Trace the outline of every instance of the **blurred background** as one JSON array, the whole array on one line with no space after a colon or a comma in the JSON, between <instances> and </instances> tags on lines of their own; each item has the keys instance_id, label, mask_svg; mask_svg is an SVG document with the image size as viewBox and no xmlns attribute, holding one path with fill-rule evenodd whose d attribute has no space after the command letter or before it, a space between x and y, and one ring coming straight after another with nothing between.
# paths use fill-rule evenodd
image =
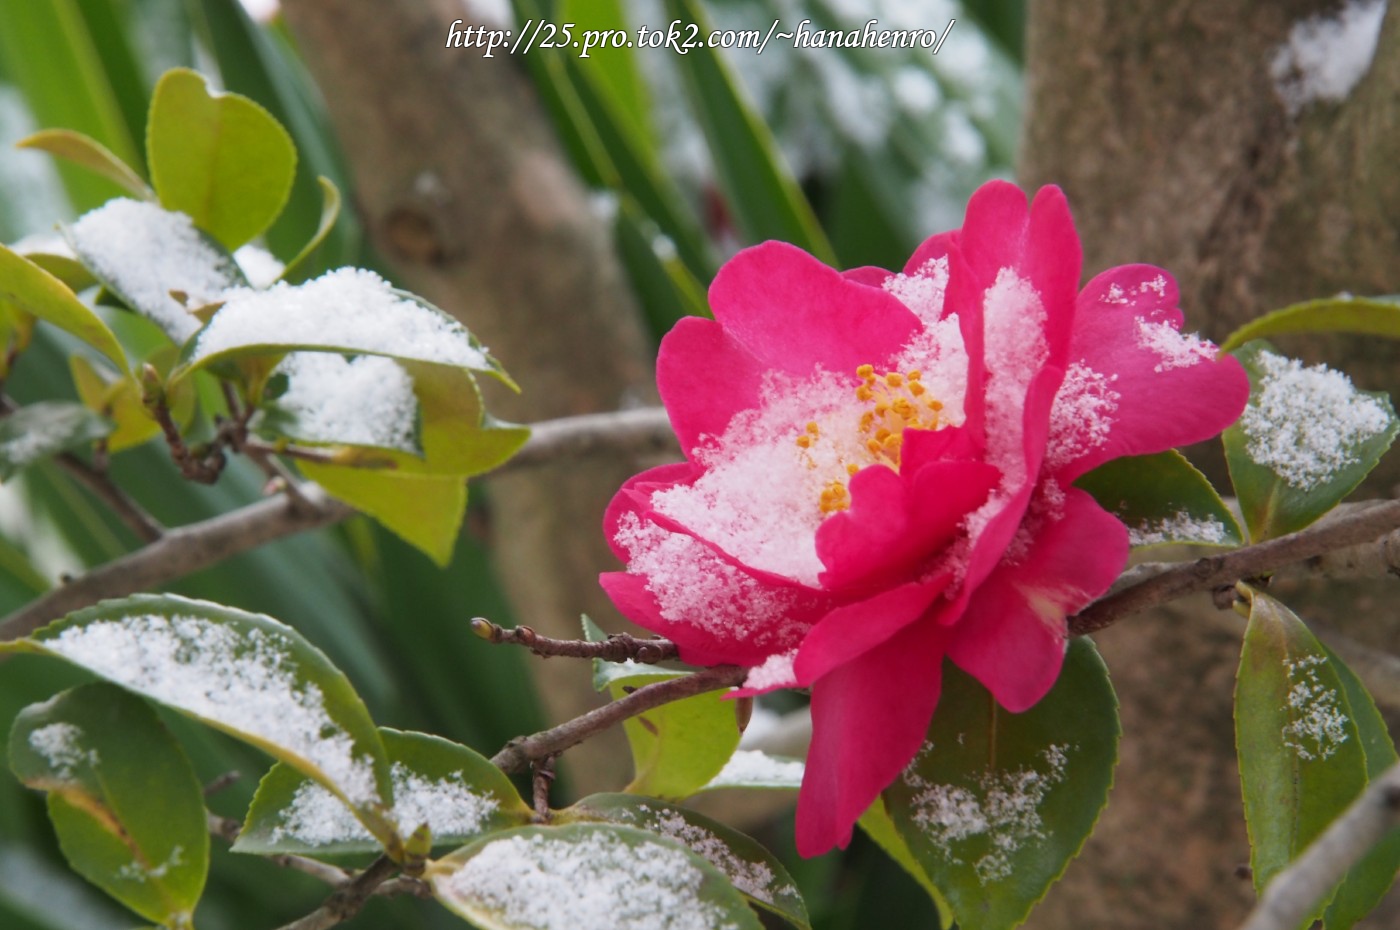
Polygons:
<instances>
[{"instance_id":1,"label":"blurred background","mask_svg":"<svg viewBox=\"0 0 1400 930\"><path fill-rule=\"evenodd\" d=\"M293 134L301 158L290 204L264 244L285 261L313 234L320 216L319 174L337 183L350 205L304 277L345 264L374 268L464 320L525 389L489 397L493 412L519 422L655 403L654 347L679 316L706 313L705 287L734 250L772 237L794 242L836 266L900 267L922 238L959 225L968 194L992 176L1065 186L1085 240L1086 275L1131 260L1161 263L1181 278L1188 324L1217 338L1257 312L1333 291L1399 291L1400 179L1390 161L1399 138L1400 26L1382 3L1167 0L1151 4L1017 0L116 0L0 0L0 241L46 231L119 193L105 180L11 145L41 127L77 128L141 169L148 93L164 69L187 65L266 106ZM177 583L172 590L268 613L299 628L349 674L380 724L442 734L491 755L509 738L559 722L597 704L584 663L542 662L471 637L466 620L478 615L573 638L583 612L611 631L625 628L596 585L596 573L616 567L599 531L602 509L622 481L651 461L591 458L477 482L454 561L446 571L367 519L261 548ZM1228 927L1238 922L1253 895L1235 871L1248 857L1233 759L1230 698L1240 630L1198 603L1138 618L1099 638L1124 701L1124 762L1102 828L1029 924L1034 927ZM139 542L61 471L45 465L0 488L0 613L11 610L69 575L133 549ZM707 808L755 834L788 862L819 929L937 926L925 893L861 835L847 851L804 862L792 852L790 798L728 797ZM800 48L776 38L764 49L536 49L526 56L447 46L455 28L575 23L576 30L696 24L709 29L859 29L872 19L883 29L936 29L940 49ZM0 926L15 930L103 930L130 922L65 869L38 795L0 776ZM316 907L326 890L314 880L218 849L199 923L205 929L274 927ZM116 457L113 475L167 525L190 523L258 498L261 477L233 467L213 489L178 482L164 448L149 446ZM1337 99L1290 104L1281 55L1300 23L1365 7L1375 28L1344 47L1361 74ZM217 811L239 817L268 761L226 739L171 718L206 780L235 769L245 777L211 802ZM22 401L72 396L63 338L43 329L6 388ZM556 801L625 782L629 755L615 739L570 751ZM20 708L69 684L74 673L40 659L0 664L0 735ZM1365 388L1392 388L1397 366L1389 347L1317 340L1288 349L1342 363ZM375 901L354 926L461 927L435 905ZM1341 610L1346 641L1381 658L1399 630L1375 609ZM1400 698L1369 681L1393 723ZM1371 484L1386 489L1398 479L1393 465Z\"/></svg>"}]
</instances>

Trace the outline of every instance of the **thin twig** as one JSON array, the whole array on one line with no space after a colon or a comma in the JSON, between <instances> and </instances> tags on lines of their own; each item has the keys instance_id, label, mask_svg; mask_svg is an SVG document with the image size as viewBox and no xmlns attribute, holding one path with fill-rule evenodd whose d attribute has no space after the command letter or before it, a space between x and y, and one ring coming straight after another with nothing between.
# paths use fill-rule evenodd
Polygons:
<instances>
[{"instance_id":1,"label":"thin twig","mask_svg":"<svg viewBox=\"0 0 1400 930\"><path fill-rule=\"evenodd\" d=\"M98 567L54 589L0 620L0 640L25 636L46 623L106 598L120 597L160 586L263 544L294 534L334 523L353 513L350 507L330 498L316 485L308 485L302 491L314 508L310 510L293 509L284 498L265 500L201 522L170 530L158 541Z\"/></svg>"},{"instance_id":2,"label":"thin twig","mask_svg":"<svg viewBox=\"0 0 1400 930\"><path fill-rule=\"evenodd\" d=\"M537 633L530 627L521 625L510 630L478 616L470 622L473 633L493 643L509 643L523 646L541 657L559 656L577 658L594 658L617 663L632 661L644 664L651 664L678 659L678 649L673 642L659 637L643 639L624 633L610 635L607 639L596 642L554 639Z\"/></svg>"},{"instance_id":3,"label":"thin twig","mask_svg":"<svg viewBox=\"0 0 1400 930\"><path fill-rule=\"evenodd\" d=\"M92 467L71 453L62 453L55 457L55 462L70 475L81 483L109 508L114 515L144 542L150 543L160 539L166 531L165 527L113 482L107 474Z\"/></svg>"},{"instance_id":4,"label":"thin twig","mask_svg":"<svg viewBox=\"0 0 1400 930\"><path fill-rule=\"evenodd\" d=\"M679 446L664 408L650 407L608 413L590 414L544 421L530 425L531 435L526 444L508 461L492 472L493 476L565 459L579 458L602 453L627 452L635 455L679 451Z\"/></svg>"},{"instance_id":5,"label":"thin twig","mask_svg":"<svg viewBox=\"0 0 1400 930\"><path fill-rule=\"evenodd\" d=\"M381 855L368 867L330 895L321 907L309 914L284 926L279 930L324 930L337 925L357 915L378 887L388 880L399 867L385 855Z\"/></svg>"},{"instance_id":6,"label":"thin twig","mask_svg":"<svg viewBox=\"0 0 1400 930\"><path fill-rule=\"evenodd\" d=\"M553 818L549 803L549 796L550 788L555 778L554 760L556 756L550 755L534 762L532 783L533 791L533 806L535 814L535 823L548 823Z\"/></svg>"},{"instance_id":7,"label":"thin twig","mask_svg":"<svg viewBox=\"0 0 1400 930\"><path fill-rule=\"evenodd\" d=\"M1394 829L1400 827L1400 763L1396 763L1379 777L1290 865L1269 882L1260 900L1240 930L1295 930L1313 910L1320 899L1338 883L1347 872Z\"/></svg>"},{"instance_id":8,"label":"thin twig","mask_svg":"<svg viewBox=\"0 0 1400 930\"><path fill-rule=\"evenodd\" d=\"M692 675L667 680L644 686L626 696L553 728L509 741L490 761L508 774L523 771L538 760L555 755L601 731L624 720L665 703L739 684L747 675L747 669L734 666L717 666L704 669Z\"/></svg>"},{"instance_id":9,"label":"thin twig","mask_svg":"<svg viewBox=\"0 0 1400 930\"><path fill-rule=\"evenodd\" d=\"M1193 593L1232 585L1241 580L1263 575L1287 565L1312 559L1330 551L1373 541L1400 528L1400 501L1391 500L1351 512L1286 536L1174 566L1156 575L1101 599L1070 619L1069 629L1074 636L1092 633L1138 611Z\"/></svg>"},{"instance_id":10,"label":"thin twig","mask_svg":"<svg viewBox=\"0 0 1400 930\"><path fill-rule=\"evenodd\" d=\"M340 887L351 880L351 874L337 867L306 857L288 854L279 854L266 857L268 861L283 868L309 875L335 887ZM212 812L206 812L209 833L231 844L237 840L242 828L239 820L221 816Z\"/></svg>"},{"instance_id":11,"label":"thin twig","mask_svg":"<svg viewBox=\"0 0 1400 930\"><path fill-rule=\"evenodd\" d=\"M219 793L241 780L242 774L238 771L232 770L222 774L205 785L203 789L203 795L207 798Z\"/></svg>"}]
</instances>

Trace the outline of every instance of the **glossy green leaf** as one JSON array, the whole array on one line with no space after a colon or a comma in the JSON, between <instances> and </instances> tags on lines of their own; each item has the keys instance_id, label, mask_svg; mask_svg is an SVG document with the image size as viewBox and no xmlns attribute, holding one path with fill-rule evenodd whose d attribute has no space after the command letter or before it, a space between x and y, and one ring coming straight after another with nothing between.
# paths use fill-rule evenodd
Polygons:
<instances>
[{"instance_id":1,"label":"glossy green leaf","mask_svg":"<svg viewBox=\"0 0 1400 930\"><path fill-rule=\"evenodd\" d=\"M163 206L189 214L195 223L230 250L246 243L268 228L287 202L296 168L296 150L286 130L261 106L242 95L213 93L202 76L187 69L172 69L162 77L153 94L147 130L147 150L153 183Z\"/></svg>"},{"instance_id":2,"label":"glossy green leaf","mask_svg":"<svg viewBox=\"0 0 1400 930\"><path fill-rule=\"evenodd\" d=\"M383 728L379 729L391 766L395 804L390 816L405 837L425 823L430 827L433 847L459 846L485 833L528 824L534 815L503 772L474 750L438 737ZM262 779L233 851L260 855L289 853L319 855L380 852L382 848L336 797L289 766L279 763Z\"/></svg>"},{"instance_id":3,"label":"glossy green leaf","mask_svg":"<svg viewBox=\"0 0 1400 930\"><path fill-rule=\"evenodd\" d=\"M322 205L319 223L315 232L298 253L285 267L278 279L294 279L296 274L315 254L328 237L341 213L342 199L338 187L329 179L321 175L317 180L322 198Z\"/></svg>"},{"instance_id":4,"label":"glossy green leaf","mask_svg":"<svg viewBox=\"0 0 1400 930\"><path fill-rule=\"evenodd\" d=\"M796 244L829 265L836 263L833 251L806 199L784 162L770 131L747 100L732 69L719 49L705 47L688 50L681 72L708 143L727 202L748 242L776 239ZM702 36L711 32L710 17L696 0L665 0L667 19L697 25Z\"/></svg>"},{"instance_id":5,"label":"glossy green leaf","mask_svg":"<svg viewBox=\"0 0 1400 930\"><path fill-rule=\"evenodd\" d=\"M428 865L427 876L440 903L482 930L532 930L539 927L617 928L625 930L672 926L682 914L688 926L760 930L761 924L740 893L714 865L679 842L642 830L616 824L577 824L524 827L484 838Z\"/></svg>"},{"instance_id":6,"label":"glossy green leaf","mask_svg":"<svg viewBox=\"0 0 1400 930\"><path fill-rule=\"evenodd\" d=\"M640 828L682 843L711 863L748 899L803 930L811 930L806 907L794 880L776 856L749 836L687 808L655 799L626 794L607 793L585 797L570 808L554 815L558 823L602 821Z\"/></svg>"},{"instance_id":7,"label":"glossy green leaf","mask_svg":"<svg viewBox=\"0 0 1400 930\"><path fill-rule=\"evenodd\" d=\"M1255 889L1260 892L1358 796L1367 783L1367 759L1343 682L1327 652L1297 616L1273 598L1242 585L1240 589L1250 608L1235 691L1236 736ZM1307 928L1332 899L1330 892L1300 928Z\"/></svg>"},{"instance_id":8,"label":"glossy green leaf","mask_svg":"<svg viewBox=\"0 0 1400 930\"><path fill-rule=\"evenodd\" d=\"M61 401L40 401L0 418L0 482L7 481L31 465L62 452L82 447L108 434L112 428L111 423L79 404Z\"/></svg>"},{"instance_id":9,"label":"glossy green leaf","mask_svg":"<svg viewBox=\"0 0 1400 930\"><path fill-rule=\"evenodd\" d=\"M1350 870L1323 916L1325 930L1347 930L1376 907L1393 884L1400 869L1400 829L1393 832ZM1365 754L1368 783L1381 775L1397 761L1397 753L1384 720L1367 690L1353 671L1324 646L1329 663L1341 682Z\"/></svg>"},{"instance_id":10,"label":"glossy green leaf","mask_svg":"<svg viewBox=\"0 0 1400 930\"><path fill-rule=\"evenodd\" d=\"M1253 342L1235 353L1244 365L1251 383L1251 399L1239 421L1224 432L1222 439L1231 476L1252 540L1261 541L1301 530L1328 512L1360 483L1389 448L1400 427L1389 398L1382 392L1359 392L1343 374L1318 366L1308 367L1273 353L1265 342Z\"/></svg>"},{"instance_id":11,"label":"glossy green leaf","mask_svg":"<svg viewBox=\"0 0 1400 930\"><path fill-rule=\"evenodd\" d=\"M883 797L878 797L857 822L861 829L922 887L933 902L937 911L941 930L948 930L954 924L955 918L951 907L921 866L896 828L887 811Z\"/></svg>"},{"instance_id":12,"label":"glossy green leaf","mask_svg":"<svg viewBox=\"0 0 1400 930\"><path fill-rule=\"evenodd\" d=\"M443 567L450 561L465 512L467 497L466 480L460 476L415 475L338 465L327 465L304 461L297 464L307 477L321 485L328 493L370 516Z\"/></svg>"},{"instance_id":13,"label":"glossy green leaf","mask_svg":"<svg viewBox=\"0 0 1400 930\"><path fill-rule=\"evenodd\" d=\"M56 656L225 732L264 751L315 780L352 806L362 823L383 842L393 839L392 825L383 814L391 795L388 761L381 741L363 703L343 673L295 630L267 616L173 595L137 595L78 611L11 645L12 649Z\"/></svg>"},{"instance_id":14,"label":"glossy green leaf","mask_svg":"<svg viewBox=\"0 0 1400 930\"><path fill-rule=\"evenodd\" d=\"M201 787L184 752L144 701L113 685L98 682L67 691L42 704L29 706L16 720L9 739L10 766L23 783L48 793L48 810L66 858L76 871L142 916L171 928L192 927L192 914L203 889L208 868L209 838Z\"/></svg>"},{"instance_id":15,"label":"glossy green leaf","mask_svg":"<svg viewBox=\"0 0 1400 930\"><path fill-rule=\"evenodd\" d=\"M373 272L344 268L300 285L281 284L262 292L244 291L228 299L212 317L199 337L187 347L183 366L171 376L176 381L192 372L227 360L258 357L275 360L292 351L317 351L353 355L380 355L406 362L422 362L490 374L511 387L516 387L499 364L461 323L420 297L394 288Z\"/></svg>"},{"instance_id":16,"label":"glossy green leaf","mask_svg":"<svg viewBox=\"0 0 1400 930\"><path fill-rule=\"evenodd\" d=\"M778 790L796 790L800 788L805 769L804 761L771 755L761 750L737 749L717 774L699 790L703 791L730 788Z\"/></svg>"},{"instance_id":17,"label":"glossy green leaf","mask_svg":"<svg viewBox=\"0 0 1400 930\"><path fill-rule=\"evenodd\" d=\"M683 799L708 783L724 766L738 744L740 734L735 717L734 702L722 699L723 692L709 692L662 705L626 720L623 725L633 754L635 776L625 791L661 798ZM609 690L614 700L622 697L630 689L659 681L661 677L644 671L631 677L618 677L609 682ZM680 677L682 673L672 672L668 677Z\"/></svg>"},{"instance_id":18,"label":"glossy green leaf","mask_svg":"<svg viewBox=\"0 0 1400 930\"><path fill-rule=\"evenodd\" d=\"M576 29L581 47L564 51L562 57L577 64L580 70L596 83L620 116L620 124L643 151L652 154L653 143L650 122L650 98L631 40L620 48L610 40L621 34L629 40L635 33L631 26L623 0L561 0L553 13L556 21L573 23Z\"/></svg>"},{"instance_id":19,"label":"glossy green leaf","mask_svg":"<svg viewBox=\"0 0 1400 930\"><path fill-rule=\"evenodd\" d=\"M0 245L0 298L33 316L67 331L100 352L123 372L128 370L124 351L107 325L89 308L80 301L68 286L33 262Z\"/></svg>"},{"instance_id":20,"label":"glossy green leaf","mask_svg":"<svg viewBox=\"0 0 1400 930\"><path fill-rule=\"evenodd\" d=\"M1171 450L1153 455L1123 457L1104 464L1078 479L1075 486L1089 492L1100 505L1123 521L1128 528L1132 544L1137 547L1173 543L1232 546L1243 544L1243 535L1235 518L1208 480L1178 452Z\"/></svg>"},{"instance_id":21,"label":"glossy green leaf","mask_svg":"<svg viewBox=\"0 0 1400 930\"><path fill-rule=\"evenodd\" d=\"M1338 296L1299 303L1268 313L1236 329L1221 345L1221 351L1234 351L1252 340L1287 334L1331 332L1340 332L1400 338L1400 304L1395 297L1369 298Z\"/></svg>"},{"instance_id":22,"label":"glossy green leaf","mask_svg":"<svg viewBox=\"0 0 1400 930\"><path fill-rule=\"evenodd\" d=\"M128 192L144 199L154 199L154 193L141 177L128 165L101 143L82 133L64 129L51 129L40 131L16 143L17 147L40 150L71 162L96 173L119 185Z\"/></svg>"},{"instance_id":23,"label":"glossy green leaf","mask_svg":"<svg viewBox=\"0 0 1400 930\"><path fill-rule=\"evenodd\" d=\"M884 794L888 814L917 862L952 907L963 930L1008 930L1021 922L1063 872L1088 837L1107 799L1116 760L1119 729L1116 699L1103 664L1092 644L1083 637L1071 640L1059 681L1037 705L1022 714L1005 713L981 684L946 662L942 692L924 749Z\"/></svg>"}]
</instances>

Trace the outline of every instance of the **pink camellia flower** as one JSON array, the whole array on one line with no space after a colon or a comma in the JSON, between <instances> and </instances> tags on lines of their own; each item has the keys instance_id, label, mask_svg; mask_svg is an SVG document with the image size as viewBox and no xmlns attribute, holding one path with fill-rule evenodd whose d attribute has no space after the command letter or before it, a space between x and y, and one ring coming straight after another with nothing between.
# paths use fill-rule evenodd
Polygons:
<instances>
[{"instance_id":1,"label":"pink camellia flower","mask_svg":"<svg viewBox=\"0 0 1400 930\"><path fill-rule=\"evenodd\" d=\"M723 267L709 292L715 320L683 319L661 344L658 385L688 460L638 474L619 491L606 514L606 534L628 570L602 575L602 584L626 617L677 642L683 660L700 665L731 663L752 668L741 694L810 686L813 735L797 815L797 849L809 857L849 841L854 822L917 753L938 701L945 657L980 681L1009 712L1025 711L1052 688L1065 656L1068 618L1104 592L1124 567L1130 545L1124 525L1071 483L1090 469L1120 456L1152 453L1211 437L1233 422L1246 403L1249 384L1240 365L1197 337L1182 334L1177 287L1166 272L1144 264L1111 268L1078 292L1082 253L1065 198L1057 188L1043 188L1030 206L1016 186L993 181L973 195L963 229L929 238L899 274L867 267L840 274L793 246L771 242L743 251Z\"/></svg>"}]
</instances>

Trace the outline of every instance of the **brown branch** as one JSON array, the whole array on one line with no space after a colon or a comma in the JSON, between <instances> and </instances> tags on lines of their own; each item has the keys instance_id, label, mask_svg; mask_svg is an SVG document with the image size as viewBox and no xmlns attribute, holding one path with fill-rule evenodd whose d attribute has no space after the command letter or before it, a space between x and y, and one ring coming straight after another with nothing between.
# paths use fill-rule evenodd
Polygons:
<instances>
[{"instance_id":1,"label":"brown branch","mask_svg":"<svg viewBox=\"0 0 1400 930\"><path fill-rule=\"evenodd\" d=\"M746 677L747 669L734 666L715 666L684 677L670 679L641 687L626 696L553 728L510 741L490 761L508 774L522 772L536 761L553 756L603 730L631 717L666 703L739 684Z\"/></svg>"},{"instance_id":2,"label":"brown branch","mask_svg":"<svg viewBox=\"0 0 1400 930\"><path fill-rule=\"evenodd\" d=\"M506 629L483 618L477 617L470 622L473 633L490 642L522 645L541 657L556 656L597 659L619 663L631 660L645 665L678 659L678 649L673 642L659 637L643 639L624 633L611 635L605 640L597 642L555 639L538 634L530 626L518 626L512 629Z\"/></svg>"},{"instance_id":3,"label":"brown branch","mask_svg":"<svg viewBox=\"0 0 1400 930\"><path fill-rule=\"evenodd\" d=\"M165 534L166 528L112 481L106 473L89 465L71 453L62 453L55 457L56 463L91 492L141 540L148 543L158 540Z\"/></svg>"},{"instance_id":4,"label":"brown branch","mask_svg":"<svg viewBox=\"0 0 1400 930\"><path fill-rule=\"evenodd\" d=\"M535 814L535 823L549 823L552 818L552 814L549 802L549 794L550 788L555 778L554 760L556 756L550 755L533 763L532 787L533 791L533 807Z\"/></svg>"},{"instance_id":5,"label":"brown branch","mask_svg":"<svg viewBox=\"0 0 1400 930\"><path fill-rule=\"evenodd\" d=\"M1269 882L1260 900L1240 930L1292 930L1300 925L1326 893L1336 886L1345 873L1400 824L1400 763L1396 763L1379 777L1290 865Z\"/></svg>"},{"instance_id":6,"label":"brown branch","mask_svg":"<svg viewBox=\"0 0 1400 930\"><path fill-rule=\"evenodd\" d=\"M381 855L368 867L330 895L322 906L312 913L283 926L280 930L324 930L337 925L357 915L377 889L387 881L398 867L387 855Z\"/></svg>"},{"instance_id":7,"label":"brown branch","mask_svg":"<svg viewBox=\"0 0 1400 930\"><path fill-rule=\"evenodd\" d=\"M517 454L493 472L492 476L546 464L562 459L587 457L603 453L625 453L639 455L679 451L678 443L665 410L658 406L606 413L583 415L544 421L531 425L531 437Z\"/></svg>"},{"instance_id":8,"label":"brown branch","mask_svg":"<svg viewBox=\"0 0 1400 930\"><path fill-rule=\"evenodd\" d=\"M315 509L298 511L281 498L258 502L235 511L166 532L162 538L142 548L96 568L56 588L0 620L0 639L22 638L44 624L106 598L120 597L168 583L252 548L300 532L334 523L353 513L350 507L330 498L318 486L307 485L302 492Z\"/></svg>"},{"instance_id":9,"label":"brown branch","mask_svg":"<svg viewBox=\"0 0 1400 930\"><path fill-rule=\"evenodd\" d=\"M1095 632L1133 613L1188 594L1229 586L1241 580L1266 574L1289 564L1307 561L1330 551L1373 541L1400 528L1400 501L1392 500L1351 511L1287 536L1173 566L1154 576L1104 597L1070 619L1070 633L1080 635Z\"/></svg>"}]
</instances>

